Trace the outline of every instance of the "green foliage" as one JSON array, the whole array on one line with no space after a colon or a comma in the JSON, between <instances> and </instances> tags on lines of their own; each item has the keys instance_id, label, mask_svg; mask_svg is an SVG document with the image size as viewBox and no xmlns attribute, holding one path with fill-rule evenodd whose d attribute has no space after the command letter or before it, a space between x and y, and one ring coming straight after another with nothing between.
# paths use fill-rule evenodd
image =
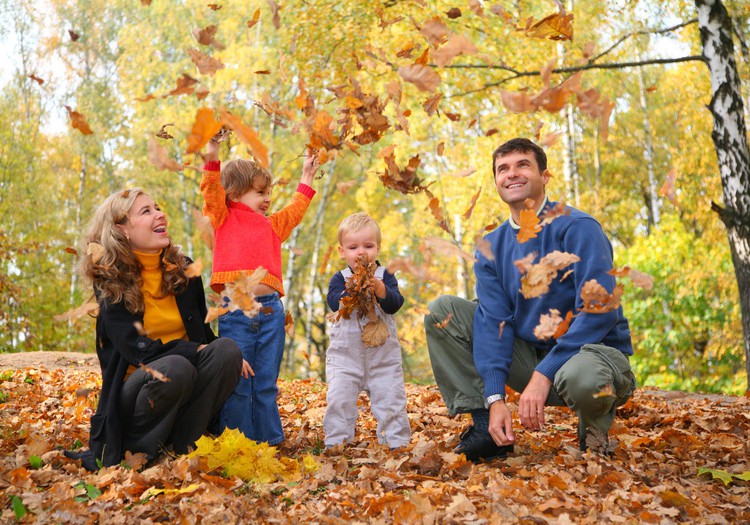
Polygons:
<instances>
[{"instance_id":1,"label":"green foliage","mask_svg":"<svg viewBox=\"0 0 750 525\"><path fill-rule=\"evenodd\" d=\"M41 457L35 455L31 455L29 458L29 463L32 469L38 469L42 468L44 464L43 461Z\"/></svg>"},{"instance_id":2,"label":"green foliage","mask_svg":"<svg viewBox=\"0 0 750 525\"><path fill-rule=\"evenodd\" d=\"M628 286L623 301L626 314L630 320L636 352L632 362L640 385L670 389L741 394L744 390L742 344L736 283L727 246L707 237L696 237L673 214L664 218L661 228L648 237L638 238L631 247L617 255L617 266L627 265L651 275L656 279L651 293Z\"/></svg>"},{"instance_id":3,"label":"green foliage","mask_svg":"<svg viewBox=\"0 0 750 525\"><path fill-rule=\"evenodd\" d=\"M97 487L95 485L80 481L74 487L77 491L78 495L73 499L80 503L85 503L89 501L94 500L102 494L101 490Z\"/></svg>"},{"instance_id":4,"label":"green foliage","mask_svg":"<svg viewBox=\"0 0 750 525\"><path fill-rule=\"evenodd\" d=\"M28 512L21 499L17 496L11 496L11 506L15 515L16 519L19 520L25 516Z\"/></svg>"}]
</instances>

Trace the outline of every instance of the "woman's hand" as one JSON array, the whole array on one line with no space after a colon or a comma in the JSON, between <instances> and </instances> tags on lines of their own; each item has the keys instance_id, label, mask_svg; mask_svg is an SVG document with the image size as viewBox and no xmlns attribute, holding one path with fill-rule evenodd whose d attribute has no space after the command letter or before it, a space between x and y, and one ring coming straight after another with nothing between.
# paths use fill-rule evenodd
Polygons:
<instances>
[{"instance_id":1,"label":"woman's hand","mask_svg":"<svg viewBox=\"0 0 750 525\"><path fill-rule=\"evenodd\" d=\"M241 375L246 379L247 379L251 376L255 377L255 374L252 368L249 363L245 360L243 358L242 370Z\"/></svg>"}]
</instances>

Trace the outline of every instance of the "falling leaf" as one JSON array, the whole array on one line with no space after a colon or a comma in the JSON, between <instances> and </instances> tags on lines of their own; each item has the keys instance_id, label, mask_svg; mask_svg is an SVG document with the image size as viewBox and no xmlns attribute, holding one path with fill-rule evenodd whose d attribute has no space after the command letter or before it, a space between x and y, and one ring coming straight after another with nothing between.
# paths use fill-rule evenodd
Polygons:
<instances>
[{"instance_id":1,"label":"falling leaf","mask_svg":"<svg viewBox=\"0 0 750 525\"><path fill-rule=\"evenodd\" d=\"M87 243L86 255L91 255L92 263L97 264L105 254L105 249L101 244L93 242Z\"/></svg>"},{"instance_id":2,"label":"falling leaf","mask_svg":"<svg viewBox=\"0 0 750 525\"><path fill-rule=\"evenodd\" d=\"M294 320L290 312L286 312L285 317L284 330L287 337L291 337L294 332Z\"/></svg>"},{"instance_id":3,"label":"falling leaf","mask_svg":"<svg viewBox=\"0 0 750 525\"><path fill-rule=\"evenodd\" d=\"M71 41L75 42L79 40L80 36L77 32L75 32L72 30L68 30L69 35L71 39Z\"/></svg>"},{"instance_id":4,"label":"falling leaf","mask_svg":"<svg viewBox=\"0 0 750 525\"><path fill-rule=\"evenodd\" d=\"M448 223L444 215L442 207L438 198L433 196L429 194L431 198L428 204L429 210L438 223L441 228L448 233L451 234L452 232Z\"/></svg>"},{"instance_id":5,"label":"falling leaf","mask_svg":"<svg viewBox=\"0 0 750 525\"><path fill-rule=\"evenodd\" d=\"M542 228L540 224L540 220L534 209L525 209L520 211L519 225L520 227L517 234L517 241L522 244L529 240L537 237L537 233L541 231Z\"/></svg>"},{"instance_id":6,"label":"falling leaf","mask_svg":"<svg viewBox=\"0 0 750 525\"><path fill-rule=\"evenodd\" d=\"M442 93L439 92L427 99L422 105L422 106L426 113L430 116L438 112L439 110L439 104L442 99Z\"/></svg>"},{"instance_id":7,"label":"falling leaf","mask_svg":"<svg viewBox=\"0 0 750 525\"><path fill-rule=\"evenodd\" d=\"M157 370L150 367L143 363L141 363L139 367L140 369L149 374L155 379L161 382L169 382L172 380L161 372Z\"/></svg>"},{"instance_id":8,"label":"falling leaf","mask_svg":"<svg viewBox=\"0 0 750 525\"><path fill-rule=\"evenodd\" d=\"M206 5L212 10L215 11L222 9L223 5L214 3L210 3Z\"/></svg>"},{"instance_id":9,"label":"falling leaf","mask_svg":"<svg viewBox=\"0 0 750 525\"><path fill-rule=\"evenodd\" d=\"M77 307L59 315L53 316L53 320L57 322L69 321L71 324L75 324L77 320L85 316L97 316L99 311L99 306L94 297L92 296Z\"/></svg>"},{"instance_id":10,"label":"falling leaf","mask_svg":"<svg viewBox=\"0 0 750 525\"><path fill-rule=\"evenodd\" d=\"M428 249L433 252L438 253L444 256L459 258L463 259L469 263L473 263L473 256L465 252L457 245L453 242L434 236L429 236L424 238L420 246L421 248Z\"/></svg>"},{"instance_id":11,"label":"falling leaf","mask_svg":"<svg viewBox=\"0 0 750 525\"><path fill-rule=\"evenodd\" d=\"M476 244L476 251L482 254L487 260L491 261L495 261L495 256L491 248L491 243L485 239L482 235L477 235L475 240Z\"/></svg>"},{"instance_id":12,"label":"falling leaf","mask_svg":"<svg viewBox=\"0 0 750 525\"><path fill-rule=\"evenodd\" d=\"M188 48L186 51L192 60L196 65L201 74L214 75L219 70L220 70L226 67L221 61L199 51L193 48Z\"/></svg>"},{"instance_id":13,"label":"falling leaf","mask_svg":"<svg viewBox=\"0 0 750 525\"><path fill-rule=\"evenodd\" d=\"M465 220L469 220L471 217L474 207L475 207L482 190L481 186L472 197L470 201L469 205L466 211L461 215Z\"/></svg>"},{"instance_id":14,"label":"falling leaf","mask_svg":"<svg viewBox=\"0 0 750 525\"><path fill-rule=\"evenodd\" d=\"M201 150L210 139L223 127L221 122L216 121L213 110L204 107L198 110L191 132L187 139L188 146L186 150L186 154L196 153Z\"/></svg>"},{"instance_id":15,"label":"falling leaf","mask_svg":"<svg viewBox=\"0 0 750 525\"><path fill-rule=\"evenodd\" d=\"M322 259L319 269L319 274L324 275L326 272L329 260L334 250L334 245L329 245Z\"/></svg>"},{"instance_id":16,"label":"falling leaf","mask_svg":"<svg viewBox=\"0 0 750 525\"><path fill-rule=\"evenodd\" d=\"M159 138L166 139L171 139L174 137L166 131L166 127L170 126L174 126L174 123L169 123L161 126L159 132L155 133L155 136Z\"/></svg>"},{"instance_id":17,"label":"falling leaf","mask_svg":"<svg viewBox=\"0 0 750 525\"><path fill-rule=\"evenodd\" d=\"M256 74L264 75L268 75L271 73L269 69L268 71L267 69L265 70L258 70L253 72Z\"/></svg>"},{"instance_id":18,"label":"falling leaf","mask_svg":"<svg viewBox=\"0 0 750 525\"><path fill-rule=\"evenodd\" d=\"M581 289L581 298L583 302L582 311L595 314L604 313L617 309L620 305L620 301L623 291L622 285L618 284L615 287L612 294L609 294L605 288L595 280L593 279L586 282Z\"/></svg>"},{"instance_id":19,"label":"falling leaf","mask_svg":"<svg viewBox=\"0 0 750 525\"><path fill-rule=\"evenodd\" d=\"M533 103L531 98L526 92L517 92L501 91L500 95L501 97L501 101L507 110L518 113L534 111L538 108Z\"/></svg>"},{"instance_id":20,"label":"falling leaf","mask_svg":"<svg viewBox=\"0 0 750 525\"><path fill-rule=\"evenodd\" d=\"M65 252L73 255L78 256L78 251L73 248L69 247L65 247Z\"/></svg>"},{"instance_id":21,"label":"falling leaf","mask_svg":"<svg viewBox=\"0 0 750 525\"><path fill-rule=\"evenodd\" d=\"M394 145L391 145L387 146L379 151L376 156L377 158L382 159L392 155L396 147L395 143Z\"/></svg>"},{"instance_id":22,"label":"falling leaf","mask_svg":"<svg viewBox=\"0 0 750 525\"><path fill-rule=\"evenodd\" d=\"M206 27L201 29L199 28L191 30L193 35L199 43L205 46L211 46L215 48L220 50L225 48L225 46L219 42L215 40L215 35L217 31L217 25L210 25Z\"/></svg>"},{"instance_id":23,"label":"falling leaf","mask_svg":"<svg viewBox=\"0 0 750 525\"><path fill-rule=\"evenodd\" d=\"M203 266L202 260L199 258L193 262L186 267L185 272L185 276L189 278L196 278L202 276Z\"/></svg>"},{"instance_id":24,"label":"falling leaf","mask_svg":"<svg viewBox=\"0 0 750 525\"><path fill-rule=\"evenodd\" d=\"M461 17L462 14L460 9L456 7L452 7L454 8L449 9L446 13L449 19L455 19Z\"/></svg>"},{"instance_id":25,"label":"falling leaf","mask_svg":"<svg viewBox=\"0 0 750 525\"><path fill-rule=\"evenodd\" d=\"M436 152L438 156L443 156L444 152L445 146L444 142L440 142L437 146L436 148Z\"/></svg>"},{"instance_id":26,"label":"falling leaf","mask_svg":"<svg viewBox=\"0 0 750 525\"><path fill-rule=\"evenodd\" d=\"M232 114L225 110L221 110L221 124L232 130L237 136L242 143L250 147L253 155L258 161L262 167L267 168L269 164L268 148L262 143L257 133L252 129L243 123L239 117Z\"/></svg>"},{"instance_id":27,"label":"falling leaf","mask_svg":"<svg viewBox=\"0 0 750 525\"><path fill-rule=\"evenodd\" d=\"M34 81L38 83L40 85L44 84L45 81L41 78L35 75L35 74L31 74L27 77Z\"/></svg>"},{"instance_id":28,"label":"falling leaf","mask_svg":"<svg viewBox=\"0 0 750 525\"><path fill-rule=\"evenodd\" d=\"M341 182L336 183L336 187L339 192L343 195L347 194L349 190L355 186L356 186L357 182L358 181L352 180L349 181Z\"/></svg>"},{"instance_id":29,"label":"falling leaf","mask_svg":"<svg viewBox=\"0 0 750 525\"><path fill-rule=\"evenodd\" d=\"M557 218L562 216L566 216L570 214L570 209L566 207L565 202L562 200L555 205L556 206L546 208L541 215L541 221L540 226L543 227L549 224Z\"/></svg>"},{"instance_id":30,"label":"falling leaf","mask_svg":"<svg viewBox=\"0 0 750 525\"><path fill-rule=\"evenodd\" d=\"M477 49L474 43L469 40L464 34L455 34L451 36L447 42L431 53L433 60L438 67L443 67L449 64L457 57L463 55L473 55L477 53Z\"/></svg>"},{"instance_id":31,"label":"falling leaf","mask_svg":"<svg viewBox=\"0 0 750 525\"><path fill-rule=\"evenodd\" d=\"M169 157L166 147L161 146L152 138L150 138L147 147L147 160L159 170L167 170L175 172L183 171L184 165Z\"/></svg>"},{"instance_id":32,"label":"falling leaf","mask_svg":"<svg viewBox=\"0 0 750 525\"><path fill-rule=\"evenodd\" d=\"M572 22L574 14L554 13L534 23L533 18L529 18L525 28L517 28L517 30L522 31L528 36L534 38L548 39L557 41L562 40L573 40L573 29Z\"/></svg>"},{"instance_id":33,"label":"falling leaf","mask_svg":"<svg viewBox=\"0 0 750 525\"><path fill-rule=\"evenodd\" d=\"M544 294L549 290L549 286L556 276L558 272L571 264L581 260L577 255L558 251L554 251L544 256L537 264L530 264L529 256L523 259L514 262L523 276L521 280L521 294L527 299L538 297Z\"/></svg>"},{"instance_id":34,"label":"falling leaf","mask_svg":"<svg viewBox=\"0 0 750 525\"><path fill-rule=\"evenodd\" d=\"M677 175L677 173L672 169L668 174L663 184L658 193L659 196L666 196L671 203L676 207L679 207L674 185Z\"/></svg>"},{"instance_id":35,"label":"falling leaf","mask_svg":"<svg viewBox=\"0 0 750 525\"><path fill-rule=\"evenodd\" d=\"M438 17L436 16L423 22L420 32L431 45L436 48L441 44L447 41L450 31L447 25Z\"/></svg>"},{"instance_id":36,"label":"falling leaf","mask_svg":"<svg viewBox=\"0 0 750 525\"><path fill-rule=\"evenodd\" d=\"M280 27L280 17L279 12L281 7L278 3L273 0L267 0L268 5L271 9L272 15L272 23L277 31Z\"/></svg>"},{"instance_id":37,"label":"falling leaf","mask_svg":"<svg viewBox=\"0 0 750 525\"><path fill-rule=\"evenodd\" d=\"M434 326L441 329L445 329L445 328L453 317L453 313L449 312L444 320L434 323Z\"/></svg>"},{"instance_id":38,"label":"falling leaf","mask_svg":"<svg viewBox=\"0 0 750 525\"><path fill-rule=\"evenodd\" d=\"M440 75L428 66L414 63L409 65L398 67L398 74L407 82L414 84L420 91L434 92L441 83Z\"/></svg>"},{"instance_id":39,"label":"falling leaf","mask_svg":"<svg viewBox=\"0 0 750 525\"><path fill-rule=\"evenodd\" d=\"M251 28L258 23L260 15L260 10L258 7L253 14L252 18L246 22L247 28Z\"/></svg>"},{"instance_id":40,"label":"falling leaf","mask_svg":"<svg viewBox=\"0 0 750 525\"><path fill-rule=\"evenodd\" d=\"M79 130L83 135L90 135L94 133L89 126L84 115L74 110L67 105L63 107L65 107L68 112L71 122L72 127Z\"/></svg>"},{"instance_id":41,"label":"falling leaf","mask_svg":"<svg viewBox=\"0 0 750 525\"><path fill-rule=\"evenodd\" d=\"M194 86L199 81L189 75L183 73L181 77L176 81L177 85L176 88L169 92L166 96L176 96L186 94L192 94L195 90Z\"/></svg>"},{"instance_id":42,"label":"falling leaf","mask_svg":"<svg viewBox=\"0 0 750 525\"><path fill-rule=\"evenodd\" d=\"M213 251L214 243L214 232L209 218L202 215L200 211L196 209L191 210L196 231L200 232L200 238L209 249Z\"/></svg>"}]
</instances>

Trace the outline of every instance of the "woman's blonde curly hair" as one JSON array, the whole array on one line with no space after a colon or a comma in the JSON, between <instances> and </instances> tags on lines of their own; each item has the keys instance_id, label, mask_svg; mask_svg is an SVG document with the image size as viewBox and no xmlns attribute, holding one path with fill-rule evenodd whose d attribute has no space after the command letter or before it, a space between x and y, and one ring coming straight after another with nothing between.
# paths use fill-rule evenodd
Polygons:
<instances>
[{"instance_id":1,"label":"woman's blonde curly hair","mask_svg":"<svg viewBox=\"0 0 750 525\"><path fill-rule=\"evenodd\" d=\"M111 195L95 211L84 238L85 254L79 262L79 272L85 279L90 280L99 303L105 301L112 304L123 301L127 310L134 314L143 315L145 307L141 287L143 283L141 272L143 268L130 246L128 239L117 225L127 224L129 212L138 196L147 194L140 188L124 189ZM178 246L173 245L170 238L170 244L163 250L161 260L162 277L161 292L162 297L172 294L176 295L185 290L189 279L185 274L187 259ZM103 247L103 254L95 261L89 248L93 243Z\"/></svg>"}]
</instances>

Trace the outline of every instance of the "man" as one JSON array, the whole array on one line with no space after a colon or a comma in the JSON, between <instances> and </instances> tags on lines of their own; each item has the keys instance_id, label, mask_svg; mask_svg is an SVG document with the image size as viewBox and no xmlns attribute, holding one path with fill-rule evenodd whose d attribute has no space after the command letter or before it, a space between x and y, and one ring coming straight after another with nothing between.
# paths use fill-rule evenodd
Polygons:
<instances>
[{"instance_id":1,"label":"man","mask_svg":"<svg viewBox=\"0 0 750 525\"><path fill-rule=\"evenodd\" d=\"M501 145L493 154L493 172L499 197L509 206L511 218L485 237L491 251L477 251L475 265L477 302L450 296L442 296L429 305L430 313L425 319L428 348L435 379L451 414L471 412L474 425L463 433L455 450L473 461L505 456L512 451L515 440L510 409L505 402L506 385L521 394L518 406L519 422L530 431L544 428L544 406L569 406L579 417L578 436L581 450L585 450L587 433L598 435L602 444L613 422L616 407L625 403L633 393L636 383L627 358L633 352L628 324L621 307L609 308L598 304L600 312L591 314L591 305L585 309L581 293L585 283L594 280L611 295L614 287L612 247L598 222L583 212L567 206L564 213L542 227L535 237L525 242L517 240L522 210L532 210L540 217L557 206L545 196L545 187L550 178L544 150L527 139L515 138ZM522 291L521 270L555 251L565 253L574 262L552 278L547 293ZM571 311L570 328L556 339L535 331L543 315L554 315L553 309L563 318Z\"/></svg>"}]
</instances>

